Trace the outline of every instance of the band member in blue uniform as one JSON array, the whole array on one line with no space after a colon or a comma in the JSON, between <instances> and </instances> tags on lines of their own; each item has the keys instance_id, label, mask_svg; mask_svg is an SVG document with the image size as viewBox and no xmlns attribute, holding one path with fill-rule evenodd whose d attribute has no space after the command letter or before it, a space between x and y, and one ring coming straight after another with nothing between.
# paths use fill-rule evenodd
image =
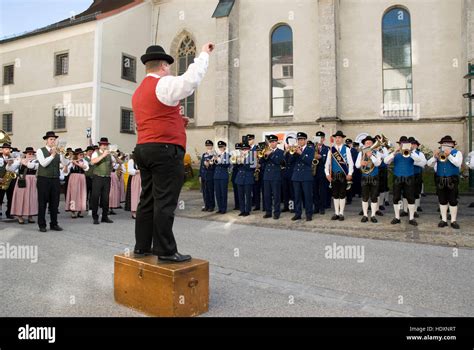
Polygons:
<instances>
[{"instance_id":1,"label":"band member in blue uniform","mask_svg":"<svg viewBox=\"0 0 474 350\"><path fill-rule=\"evenodd\" d=\"M409 137L409 141L411 142L412 148L419 156L420 160L413 165L415 165L414 170L415 191L414 196L415 194L415 212L414 217L419 217L418 211L420 207L421 195L423 183L423 170L427 163L425 155L419 149L420 143L413 137ZM405 209L405 204L406 200L404 200L404 211Z\"/></svg>"},{"instance_id":2,"label":"band member in blue uniform","mask_svg":"<svg viewBox=\"0 0 474 350\"><path fill-rule=\"evenodd\" d=\"M272 206L273 208L273 219L279 219L281 210L281 194L282 178L281 163L284 158L284 151L278 148L278 137L275 135L270 135L267 137L270 148L264 155L263 162L265 163L263 176L264 186L264 196L265 214L262 218L268 218L272 217Z\"/></svg>"},{"instance_id":3,"label":"band member in blue uniform","mask_svg":"<svg viewBox=\"0 0 474 350\"><path fill-rule=\"evenodd\" d=\"M361 174L360 170L355 167L354 168L353 177L352 181L353 183L350 189L350 190L347 191L347 195L346 204L350 205L352 202L352 200L355 195L359 195L360 197L361 178ZM345 142L346 146L350 147L350 151L353 163L355 164L359 152L354 148L352 139L348 138L347 138Z\"/></svg>"},{"instance_id":4,"label":"band member in blue uniform","mask_svg":"<svg viewBox=\"0 0 474 350\"><path fill-rule=\"evenodd\" d=\"M285 141L284 160L282 163L282 190L283 208L282 212L294 212L294 193L293 184L291 180L293 173L294 168L294 164L290 160L291 156L288 150L289 139L293 139L294 141L294 137L288 136Z\"/></svg>"},{"instance_id":5,"label":"band member in blue uniform","mask_svg":"<svg viewBox=\"0 0 474 350\"><path fill-rule=\"evenodd\" d=\"M447 220L448 204L451 217L451 227L458 230L460 227L456 220L457 220L458 203L458 190L460 169L463 161L463 156L461 152L455 149L456 143L450 135L445 135L438 143L442 146L435 151L432 158L427 161L428 166L434 167L436 178L436 184L441 216L441 220L438 225L438 227L448 227Z\"/></svg>"},{"instance_id":6,"label":"band member in blue uniform","mask_svg":"<svg viewBox=\"0 0 474 350\"><path fill-rule=\"evenodd\" d=\"M375 139L369 136L362 140L363 148L358 154L355 165L361 172L362 205L363 215L361 222L368 222L368 216L369 198L371 202L371 222L375 223L377 222L376 215L378 208L378 175L379 167L382 161L380 153L370 147L375 143Z\"/></svg>"},{"instance_id":7,"label":"band member in blue uniform","mask_svg":"<svg viewBox=\"0 0 474 350\"><path fill-rule=\"evenodd\" d=\"M204 208L201 210L210 212L214 211L215 206L214 187L214 173L215 169L214 160L215 152L213 148L214 144L211 140L206 140L205 144L207 151L202 155L201 160L199 175L203 196L204 202Z\"/></svg>"},{"instance_id":8,"label":"band member in blue uniform","mask_svg":"<svg viewBox=\"0 0 474 350\"><path fill-rule=\"evenodd\" d=\"M322 130L315 133L315 158L318 163L315 167L313 164L312 175L313 173L313 191L314 213L319 213L323 216L325 214L326 202L327 193L329 189L329 182L327 181L324 169L327 158L329 147L324 144L325 140L325 134Z\"/></svg>"},{"instance_id":9,"label":"band member in blue uniform","mask_svg":"<svg viewBox=\"0 0 474 350\"><path fill-rule=\"evenodd\" d=\"M388 175L388 168L387 164L385 164L384 160L389 154L388 149L384 146L377 150L381 153L382 163L379 167L379 195L378 200L379 206L379 210L385 210L385 206L389 206L389 198ZM374 139L379 139L381 135L376 135Z\"/></svg>"},{"instance_id":10,"label":"band member in blue uniform","mask_svg":"<svg viewBox=\"0 0 474 350\"><path fill-rule=\"evenodd\" d=\"M223 141L218 141L218 147L219 151L215 159L214 186L216 199L218 207L217 213L224 214L227 212L228 184L229 178L229 170L230 164L229 155L226 150L227 144Z\"/></svg>"},{"instance_id":11,"label":"band member in blue uniform","mask_svg":"<svg viewBox=\"0 0 474 350\"><path fill-rule=\"evenodd\" d=\"M262 185L261 176L259 175L256 180L254 178L254 183L252 191L252 205L254 206L254 210L261 210L262 190ZM255 134L247 134L247 141L250 147L250 150L253 154L253 156L257 162L256 169L260 169L256 172L261 172L260 165L258 162L257 155L257 150L258 146L255 140Z\"/></svg>"},{"instance_id":12,"label":"band member in blue uniform","mask_svg":"<svg viewBox=\"0 0 474 350\"><path fill-rule=\"evenodd\" d=\"M420 156L411 148L411 144L406 136L402 136L398 142L400 145L398 149L388 155L384 160L385 164L389 165L393 160L394 164L393 174L394 172L393 193L393 203L395 214L395 218L390 222L393 224L400 224L400 214L401 204L399 203L402 198L402 195L407 199L409 215L409 224L417 226L417 222L414 218L415 208L415 198L414 194L415 190L414 173L414 163L420 161Z\"/></svg>"},{"instance_id":13,"label":"band member in blue uniform","mask_svg":"<svg viewBox=\"0 0 474 350\"><path fill-rule=\"evenodd\" d=\"M338 131L332 135L336 143L330 148L325 166L325 171L327 179L331 184L332 193L334 204L335 213L331 218L331 220L337 220L344 221L344 213L347 191L349 186L348 184L352 179L353 170L354 166L350 150L344 143L345 136L342 131Z\"/></svg>"},{"instance_id":14,"label":"band member in blue uniform","mask_svg":"<svg viewBox=\"0 0 474 350\"><path fill-rule=\"evenodd\" d=\"M240 161L238 162L242 164L239 167L238 173L236 177L236 183L238 186L239 201L240 207L240 212L239 216L249 216L252 208L252 190L254 183L254 172L256 167L257 161L256 157L253 156L254 153L250 151L250 145L247 143L243 143L241 150L242 155Z\"/></svg>"},{"instance_id":15,"label":"band member in blue uniform","mask_svg":"<svg viewBox=\"0 0 474 350\"><path fill-rule=\"evenodd\" d=\"M294 169L292 177L295 199L295 214L292 218L293 221L301 219L302 211L302 204L304 199L304 204L306 217L306 221L311 221L313 213L313 178L311 170L312 162L314 158L314 148L307 146L307 134L303 132L297 132L297 138L298 144L293 155L290 159L290 163L294 163Z\"/></svg>"},{"instance_id":16,"label":"band member in blue uniform","mask_svg":"<svg viewBox=\"0 0 474 350\"><path fill-rule=\"evenodd\" d=\"M233 189L234 199L234 210L240 210L239 200L238 191L238 186L235 181L238 173L238 171L240 164L234 163L232 163L232 167L231 180ZM242 143L236 143L235 146L235 150L236 152L240 151Z\"/></svg>"}]
</instances>

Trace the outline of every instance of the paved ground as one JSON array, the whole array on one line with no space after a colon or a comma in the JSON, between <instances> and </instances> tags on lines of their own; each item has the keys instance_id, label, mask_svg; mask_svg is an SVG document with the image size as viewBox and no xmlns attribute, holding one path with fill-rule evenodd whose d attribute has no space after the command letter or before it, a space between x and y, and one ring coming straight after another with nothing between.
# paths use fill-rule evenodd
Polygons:
<instances>
[{"instance_id":1,"label":"paved ground","mask_svg":"<svg viewBox=\"0 0 474 350\"><path fill-rule=\"evenodd\" d=\"M330 217L334 214L333 209L327 209L325 215L314 215L312 222L306 222L303 214L303 220L296 222L290 220L294 214L284 212L279 220L267 219L262 219L264 212L260 211L252 212L250 216L243 218L238 216L239 211L233 211L233 194L229 192L229 212L224 215L201 211L202 205L202 194L198 191L184 191L181 196L181 201L177 215L189 218L195 218L223 222L232 222L255 226L317 232L355 237L422 243L454 247L467 247L474 248L474 208L467 208L468 204L474 201L474 196L461 196L460 200L457 220L461 227L459 231L449 227L443 228L438 228L439 217L437 197L432 194L422 198L422 205L423 211L417 221L419 226L408 225L408 217L402 217L400 225L391 225L390 222L394 216L392 206L387 207L382 218L377 215L378 223L361 223L359 213L361 209L360 199L356 197L351 205L346 205L345 212L345 222L331 221Z\"/></svg>"},{"instance_id":2,"label":"paved ground","mask_svg":"<svg viewBox=\"0 0 474 350\"><path fill-rule=\"evenodd\" d=\"M178 217L174 225L180 251L209 260L211 268L210 310L207 316L474 316L473 280L474 250L387 240L377 240L323 233L315 225L310 231L300 230L305 224L298 225L297 229L261 227L239 224L231 218L226 222ZM39 257L37 264L24 260L0 259L1 282L0 287L0 316L140 316L140 314L116 304L113 299L113 255L133 247L134 237L133 232L134 224L128 213L119 210L114 224L92 225L90 218L72 220L61 212L60 223L66 230L62 232L38 233L36 224L22 225L0 222L0 242L12 245L38 245ZM343 246L354 245L364 249L363 263L352 259L329 259L325 257L326 247L334 244ZM467 229L470 220L466 215L460 222ZM187 213L185 208L179 214Z\"/></svg>"}]
</instances>

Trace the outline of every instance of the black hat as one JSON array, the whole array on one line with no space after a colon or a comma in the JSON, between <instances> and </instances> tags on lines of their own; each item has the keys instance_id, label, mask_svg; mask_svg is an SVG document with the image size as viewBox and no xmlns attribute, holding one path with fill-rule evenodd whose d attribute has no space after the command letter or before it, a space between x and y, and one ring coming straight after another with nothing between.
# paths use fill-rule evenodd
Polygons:
<instances>
[{"instance_id":1,"label":"black hat","mask_svg":"<svg viewBox=\"0 0 474 350\"><path fill-rule=\"evenodd\" d=\"M358 142L354 142L353 145L355 147L357 147L361 144Z\"/></svg>"},{"instance_id":2,"label":"black hat","mask_svg":"<svg viewBox=\"0 0 474 350\"><path fill-rule=\"evenodd\" d=\"M314 146L314 143L310 140L308 140L307 143L308 146Z\"/></svg>"},{"instance_id":3,"label":"black hat","mask_svg":"<svg viewBox=\"0 0 474 350\"><path fill-rule=\"evenodd\" d=\"M323 131L320 131L316 132L315 136L325 137L325 133Z\"/></svg>"},{"instance_id":4,"label":"black hat","mask_svg":"<svg viewBox=\"0 0 474 350\"><path fill-rule=\"evenodd\" d=\"M246 150L250 149L250 145L247 143L242 143L241 145L241 149Z\"/></svg>"},{"instance_id":5,"label":"black hat","mask_svg":"<svg viewBox=\"0 0 474 350\"><path fill-rule=\"evenodd\" d=\"M80 154L84 152L82 149L83 148L77 148L74 150L74 154Z\"/></svg>"},{"instance_id":6,"label":"black hat","mask_svg":"<svg viewBox=\"0 0 474 350\"><path fill-rule=\"evenodd\" d=\"M399 140L399 141L396 142L398 143L407 143L409 142L407 137L405 136L401 136Z\"/></svg>"},{"instance_id":7,"label":"black hat","mask_svg":"<svg viewBox=\"0 0 474 350\"><path fill-rule=\"evenodd\" d=\"M205 146L213 146L214 145L212 141L210 140L206 140L205 142Z\"/></svg>"},{"instance_id":8,"label":"black hat","mask_svg":"<svg viewBox=\"0 0 474 350\"><path fill-rule=\"evenodd\" d=\"M417 144L415 145L420 146L420 143L413 137L409 137L408 140L411 144Z\"/></svg>"},{"instance_id":9,"label":"black hat","mask_svg":"<svg viewBox=\"0 0 474 350\"><path fill-rule=\"evenodd\" d=\"M450 135L447 135L443 137L442 138L438 143L440 144L449 143L454 143L452 144L456 145L456 141L454 141Z\"/></svg>"},{"instance_id":10,"label":"black hat","mask_svg":"<svg viewBox=\"0 0 474 350\"><path fill-rule=\"evenodd\" d=\"M94 150L100 149L99 148L99 146L98 145L94 145L92 146Z\"/></svg>"},{"instance_id":11,"label":"black hat","mask_svg":"<svg viewBox=\"0 0 474 350\"><path fill-rule=\"evenodd\" d=\"M303 132L298 132L297 135L297 139L307 139L307 134Z\"/></svg>"},{"instance_id":12,"label":"black hat","mask_svg":"<svg viewBox=\"0 0 474 350\"><path fill-rule=\"evenodd\" d=\"M218 141L218 145L219 149L221 147L226 147L227 146L226 142L222 141Z\"/></svg>"},{"instance_id":13,"label":"black hat","mask_svg":"<svg viewBox=\"0 0 474 350\"><path fill-rule=\"evenodd\" d=\"M45 135L44 137L43 135L43 140L45 140L51 137L57 138L60 137L56 135L54 131L48 131Z\"/></svg>"},{"instance_id":14,"label":"black hat","mask_svg":"<svg viewBox=\"0 0 474 350\"><path fill-rule=\"evenodd\" d=\"M102 137L98 143L99 145L104 144L108 144L106 145L110 144L107 137Z\"/></svg>"},{"instance_id":15,"label":"black hat","mask_svg":"<svg viewBox=\"0 0 474 350\"><path fill-rule=\"evenodd\" d=\"M14 149L10 146L12 145L8 143L4 143L1 148L10 148L8 149L12 150Z\"/></svg>"},{"instance_id":16,"label":"black hat","mask_svg":"<svg viewBox=\"0 0 474 350\"><path fill-rule=\"evenodd\" d=\"M375 139L368 135L369 136L367 136L360 142L363 144L365 144L366 141L372 141L374 144L375 140Z\"/></svg>"},{"instance_id":17,"label":"black hat","mask_svg":"<svg viewBox=\"0 0 474 350\"><path fill-rule=\"evenodd\" d=\"M248 134L247 136L247 140L254 140L255 139L255 135L253 134Z\"/></svg>"},{"instance_id":18,"label":"black hat","mask_svg":"<svg viewBox=\"0 0 474 350\"><path fill-rule=\"evenodd\" d=\"M143 64L144 64L149 61L154 60L162 60L166 61L170 64L174 63L174 59L170 55L166 54L165 50L160 46L158 45L154 45L148 47L145 54L141 56L141 60Z\"/></svg>"},{"instance_id":19,"label":"black hat","mask_svg":"<svg viewBox=\"0 0 474 350\"><path fill-rule=\"evenodd\" d=\"M353 143L352 139L348 138L347 140L346 138L345 144L352 144Z\"/></svg>"},{"instance_id":20,"label":"black hat","mask_svg":"<svg viewBox=\"0 0 474 350\"><path fill-rule=\"evenodd\" d=\"M68 152L72 152L73 151L72 147L67 147L66 151Z\"/></svg>"},{"instance_id":21,"label":"black hat","mask_svg":"<svg viewBox=\"0 0 474 350\"><path fill-rule=\"evenodd\" d=\"M29 146L30 147L26 147L25 151L23 151L24 154L29 153L35 153L35 151L33 147Z\"/></svg>"},{"instance_id":22,"label":"black hat","mask_svg":"<svg viewBox=\"0 0 474 350\"><path fill-rule=\"evenodd\" d=\"M20 152L20 150L16 147L12 147L12 152Z\"/></svg>"},{"instance_id":23,"label":"black hat","mask_svg":"<svg viewBox=\"0 0 474 350\"><path fill-rule=\"evenodd\" d=\"M344 138L347 136L345 135L344 135L342 131L339 130L334 134L331 136L335 137L339 136Z\"/></svg>"},{"instance_id":24,"label":"black hat","mask_svg":"<svg viewBox=\"0 0 474 350\"><path fill-rule=\"evenodd\" d=\"M236 151L237 150L241 149L242 145L242 143L236 143L235 146Z\"/></svg>"},{"instance_id":25,"label":"black hat","mask_svg":"<svg viewBox=\"0 0 474 350\"><path fill-rule=\"evenodd\" d=\"M278 140L278 136L271 134L273 135L268 135L267 138L269 142L277 142Z\"/></svg>"},{"instance_id":26,"label":"black hat","mask_svg":"<svg viewBox=\"0 0 474 350\"><path fill-rule=\"evenodd\" d=\"M84 151L86 152L90 150L94 150L94 147L92 146L87 146L86 150Z\"/></svg>"},{"instance_id":27,"label":"black hat","mask_svg":"<svg viewBox=\"0 0 474 350\"><path fill-rule=\"evenodd\" d=\"M289 139L293 139L295 138L293 136L287 136L286 140L285 141L288 145L289 143L289 141L288 143Z\"/></svg>"}]
</instances>

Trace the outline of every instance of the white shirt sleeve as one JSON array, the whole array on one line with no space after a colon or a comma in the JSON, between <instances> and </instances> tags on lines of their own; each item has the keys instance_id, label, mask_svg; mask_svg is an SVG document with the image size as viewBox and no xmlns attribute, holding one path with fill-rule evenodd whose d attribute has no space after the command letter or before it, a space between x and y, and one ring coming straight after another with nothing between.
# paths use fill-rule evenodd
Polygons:
<instances>
[{"instance_id":1,"label":"white shirt sleeve","mask_svg":"<svg viewBox=\"0 0 474 350\"><path fill-rule=\"evenodd\" d=\"M354 170L354 165L351 152L349 147L346 146L347 161L348 165L348 174L346 175L352 175Z\"/></svg>"},{"instance_id":2,"label":"white shirt sleeve","mask_svg":"<svg viewBox=\"0 0 474 350\"><path fill-rule=\"evenodd\" d=\"M327 155L327 157L325 165L325 172L326 176L329 176L330 174L330 166L332 159L332 153L331 149L329 149Z\"/></svg>"},{"instance_id":3,"label":"white shirt sleeve","mask_svg":"<svg viewBox=\"0 0 474 350\"><path fill-rule=\"evenodd\" d=\"M85 166L83 169L85 170L83 171L88 171L89 169L89 163L84 159L82 159L83 163Z\"/></svg>"},{"instance_id":4,"label":"white shirt sleeve","mask_svg":"<svg viewBox=\"0 0 474 350\"><path fill-rule=\"evenodd\" d=\"M11 165L6 165L6 170L12 172L17 172L20 166L20 161L21 160L17 159L16 160L15 159Z\"/></svg>"},{"instance_id":5,"label":"white shirt sleeve","mask_svg":"<svg viewBox=\"0 0 474 350\"><path fill-rule=\"evenodd\" d=\"M415 160L414 165L416 166L424 168L427 163L427 161L425 155L421 152L418 154L419 158L416 162Z\"/></svg>"},{"instance_id":6,"label":"white shirt sleeve","mask_svg":"<svg viewBox=\"0 0 474 350\"><path fill-rule=\"evenodd\" d=\"M129 175L135 176L134 175L136 174L136 170L134 166L134 160L132 159L131 158L128 162L128 167L127 165Z\"/></svg>"},{"instance_id":7,"label":"white shirt sleeve","mask_svg":"<svg viewBox=\"0 0 474 350\"><path fill-rule=\"evenodd\" d=\"M38 162L33 160L34 161L29 161L27 164L27 168L30 169L32 169L37 170L39 166L39 163Z\"/></svg>"},{"instance_id":8,"label":"white shirt sleeve","mask_svg":"<svg viewBox=\"0 0 474 350\"><path fill-rule=\"evenodd\" d=\"M381 153L379 152L373 152L371 159L374 165L375 166L377 167L381 165L382 161L381 157Z\"/></svg>"},{"instance_id":9,"label":"white shirt sleeve","mask_svg":"<svg viewBox=\"0 0 474 350\"><path fill-rule=\"evenodd\" d=\"M179 102L181 100L191 95L201 82L207 70L209 61L209 54L205 52L201 52L199 56L194 59L194 63L190 64L186 72L180 76L167 76L160 78L160 79L156 87L156 94L159 101L168 106L176 106Z\"/></svg>"},{"instance_id":10,"label":"white shirt sleeve","mask_svg":"<svg viewBox=\"0 0 474 350\"><path fill-rule=\"evenodd\" d=\"M427 166L432 167L434 167L436 165L437 159L434 157L430 158L427 162Z\"/></svg>"},{"instance_id":11,"label":"white shirt sleeve","mask_svg":"<svg viewBox=\"0 0 474 350\"><path fill-rule=\"evenodd\" d=\"M360 169L361 165L362 156L362 152L359 152L358 156L356 160L355 167L359 169Z\"/></svg>"},{"instance_id":12,"label":"white shirt sleeve","mask_svg":"<svg viewBox=\"0 0 474 350\"><path fill-rule=\"evenodd\" d=\"M469 162L468 166L470 169L474 169L474 151L473 151L468 154Z\"/></svg>"},{"instance_id":13,"label":"white shirt sleeve","mask_svg":"<svg viewBox=\"0 0 474 350\"><path fill-rule=\"evenodd\" d=\"M37 160L38 160L42 167L47 167L51 162L54 158L51 154L50 156L45 158L41 149L39 149L36 153Z\"/></svg>"},{"instance_id":14,"label":"white shirt sleeve","mask_svg":"<svg viewBox=\"0 0 474 350\"><path fill-rule=\"evenodd\" d=\"M389 155L385 156L384 161L385 164L389 165L393 161L395 156L395 152L390 153Z\"/></svg>"},{"instance_id":15,"label":"white shirt sleeve","mask_svg":"<svg viewBox=\"0 0 474 350\"><path fill-rule=\"evenodd\" d=\"M462 154L459 150L454 157L451 153L447 158L453 165L454 165L459 168L461 167L463 158Z\"/></svg>"}]
</instances>

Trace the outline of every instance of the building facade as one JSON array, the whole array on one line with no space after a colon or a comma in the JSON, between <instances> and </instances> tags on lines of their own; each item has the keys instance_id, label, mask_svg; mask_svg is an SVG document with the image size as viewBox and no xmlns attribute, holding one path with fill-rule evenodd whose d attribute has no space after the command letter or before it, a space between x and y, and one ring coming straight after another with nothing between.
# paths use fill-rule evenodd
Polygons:
<instances>
[{"instance_id":1,"label":"building facade","mask_svg":"<svg viewBox=\"0 0 474 350\"><path fill-rule=\"evenodd\" d=\"M202 150L205 139L225 140L232 144L248 133L254 133L260 141L267 132L303 131L311 135L320 129L329 134L340 128L353 139L362 134L384 134L394 142L402 135L413 136L431 149L443 135L449 134L457 140L461 150L467 150L467 101L461 95L467 91L466 73L468 62L474 62L474 0L406 0L397 2L386 0L173 0L121 1L121 6L100 14L93 20L35 35L2 40L0 48L4 79L9 73L5 66L14 65L14 84L3 84L2 109L4 127L11 127L14 143L22 147L32 144L37 147L45 130L55 128L73 146L84 146L87 127L91 129L93 141L104 135L129 153L135 142L133 115L130 108L133 91L145 75L140 56L151 43L161 44L176 59L174 69L176 74L182 73L208 40L217 43L206 77L194 95L182 101L183 111L191 120L188 130L188 152L193 156ZM64 59L60 54L68 54L68 75L55 74ZM61 106L66 106L65 117L56 117ZM80 112L83 103L87 113Z\"/></svg>"}]
</instances>

